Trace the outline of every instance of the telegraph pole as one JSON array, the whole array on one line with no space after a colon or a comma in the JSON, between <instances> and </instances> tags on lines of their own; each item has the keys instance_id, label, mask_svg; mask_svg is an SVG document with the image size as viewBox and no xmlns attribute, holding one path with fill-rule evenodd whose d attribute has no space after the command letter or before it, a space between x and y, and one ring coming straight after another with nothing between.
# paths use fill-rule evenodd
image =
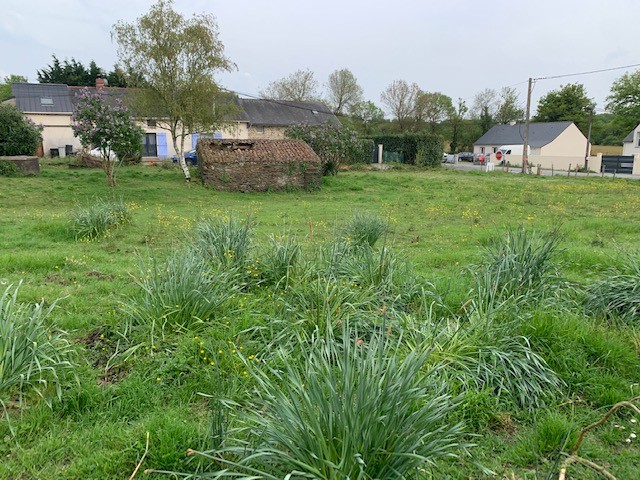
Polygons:
<instances>
[{"instance_id":1,"label":"telegraph pole","mask_svg":"<svg viewBox=\"0 0 640 480\"><path fill-rule=\"evenodd\" d=\"M530 115L531 102L532 90L532 79L531 76L528 80L528 89L526 109L526 115L525 122L523 150L522 165L522 172L520 173L525 173L526 166L528 165L528 155L529 137Z\"/></svg>"},{"instance_id":2,"label":"telegraph pole","mask_svg":"<svg viewBox=\"0 0 640 480\"><path fill-rule=\"evenodd\" d=\"M588 170L588 163L590 152L590 140L592 124L593 115L595 107L592 103L590 106L589 104L589 116L588 131L586 147L584 168L587 172Z\"/></svg>"}]
</instances>

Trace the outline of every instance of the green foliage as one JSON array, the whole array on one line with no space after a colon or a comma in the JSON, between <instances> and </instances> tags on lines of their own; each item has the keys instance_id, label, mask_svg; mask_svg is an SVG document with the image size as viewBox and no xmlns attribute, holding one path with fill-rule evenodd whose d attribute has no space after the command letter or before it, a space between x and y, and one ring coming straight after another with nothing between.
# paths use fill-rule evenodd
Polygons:
<instances>
[{"instance_id":1,"label":"green foliage","mask_svg":"<svg viewBox=\"0 0 640 480\"><path fill-rule=\"evenodd\" d=\"M93 92L86 87L77 93L72 119L74 123L72 127L75 136L79 137L82 144L87 149L94 148L100 151L103 169L106 175L108 186L112 187L116 186L116 169L121 164L123 159L138 156L141 150L143 131L136 123L128 109L123 105L121 100L117 98L113 101L104 96L100 91Z\"/></svg>"},{"instance_id":2,"label":"green foliage","mask_svg":"<svg viewBox=\"0 0 640 480\"><path fill-rule=\"evenodd\" d=\"M30 119L25 118L17 108L8 104L0 104L0 156L34 155L36 152L41 140L41 127L36 126Z\"/></svg>"},{"instance_id":3,"label":"green foliage","mask_svg":"<svg viewBox=\"0 0 640 480\"><path fill-rule=\"evenodd\" d=\"M140 293L131 297L121 306L128 319L129 327L146 326L159 327L163 332L166 327L177 328L192 328L196 325L209 322L215 318L221 307L237 290L234 275L212 267L202 257L192 250L176 251L163 264L153 257L148 262L140 261L139 277L134 278Z\"/></svg>"},{"instance_id":4,"label":"green foliage","mask_svg":"<svg viewBox=\"0 0 640 480\"><path fill-rule=\"evenodd\" d=\"M515 448L518 460L523 465L530 465L546 458L552 459L559 456L562 451L566 451L576 441L579 429L577 425L561 413L545 413L538 418L533 426L533 430L522 438Z\"/></svg>"},{"instance_id":5,"label":"green foliage","mask_svg":"<svg viewBox=\"0 0 640 480\"><path fill-rule=\"evenodd\" d=\"M583 84L576 83L562 86L559 90L550 91L539 100L535 121L544 122L567 121L573 121L584 133L586 130L589 112L593 107L593 100L587 97L585 88Z\"/></svg>"},{"instance_id":6,"label":"green foliage","mask_svg":"<svg viewBox=\"0 0 640 480\"><path fill-rule=\"evenodd\" d=\"M640 69L633 72L627 72L615 81L611 87L610 95L607 98L607 110L617 116L617 122L625 135L637 126L640 115Z\"/></svg>"},{"instance_id":7,"label":"green foliage","mask_svg":"<svg viewBox=\"0 0 640 480\"><path fill-rule=\"evenodd\" d=\"M218 28L214 15L201 13L187 18L174 10L172 0L159 0L150 7L148 12L132 23L118 22L113 26L113 35L118 45L118 55L126 72L133 72L127 79L130 86L138 87L133 98L137 115L156 118L159 124L168 129L179 156L180 163L187 181L191 178L183 156L185 137L196 131L212 132L222 123L233 115L235 103L229 100L228 94L222 92L214 79L214 75L221 71L232 71L236 67L224 55L224 47L218 36Z\"/></svg>"},{"instance_id":8,"label":"green foliage","mask_svg":"<svg viewBox=\"0 0 640 480\"><path fill-rule=\"evenodd\" d=\"M245 271L250 261L250 251L252 247L253 230L250 218L247 218L244 222L231 215L226 218L219 217L206 219L196 223L194 244L202 257L207 259L215 266L227 270Z\"/></svg>"},{"instance_id":9,"label":"green foliage","mask_svg":"<svg viewBox=\"0 0 640 480\"><path fill-rule=\"evenodd\" d=\"M366 211L354 211L351 218L347 220L341 230L342 237L349 243L356 246L360 246L367 245L373 247L378 240L385 235L390 232L391 228L389 222L385 220L375 213Z\"/></svg>"},{"instance_id":10,"label":"green foliage","mask_svg":"<svg viewBox=\"0 0 640 480\"><path fill-rule=\"evenodd\" d=\"M1 102L10 98L13 96L12 89L12 83L25 83L29 80L26 77L18 75L9 75L4 77L3 81L0 84L0 102Z\"/></svg>"},{"instance_id":11,"label":"green foliage","mask_svg":"<svg viewBox=\"0 0 640 480\"><path fill-rule=\"evenodd\" d=\"M9 177L14 177L19 175L19 170L13 162L9 161L0 161L0 176Z\"/></svg>"},{"instance_id":12,"label":"green foliage","mask_svg":"<svg viewBox=\"0 0 640 480\"><path fill-rule=\"evenodd\" d=\"M94 198L88 206L82 207L77 207L74 213L74 217L71 222L70 228L76 240L92 240L106 234L112 229L130 221L131 215L129 209L122 199L109 201L101 198Z\"/></svg>"},{"instance_id":13,"label":"green foliage","mask_svg":"<svg viewBox=\"0 0 640 480\"><path fill-rule=\"evenodd\" d=\"M405 163L416 164L416 158L420 149L421 151L421 161L428 166L433 166L440 165L442 161L443 142L442 138L437 135L426 133L405 133L407 134L379 135L373 136L373 140L376 145L382 144L385 151L403 154Z\"/></svg>"},{"instance_id":14,"label":"green foliage","mask_svg":"<svg viewBox=\"0 0 640 480\"><path fill-rule=\"evenodd\" d=\"M550 291L558 287L560 280L557 269L552 260L557 250L561 237L557 231L541 234L521 227L510 229L494 244L484 250L488 262L485 269L477 268L473 270L476 286L475 292L476 296L472 301L476 312L482 316L491 314L506 304L533 303L544 299Z\"/></svg>"},{"instance_id":15,"label":"green foliage","mask_svg":"<svg viewBox=\"0 0 640 480\"><path fill-rule=\"evenodd\" d=\"M640 318L640 255L636 253L626 253L620 266L609 268L603 278L588 283L585 289L585 305L588 310L595 314L610 318L617 318L636 323Z\"/></svg>"},{"instance_id":16,"label":"green foliage","mask_svg":"<svg viewBox=\"0 0 640 480\"><path fill-rule=\"evenodd\" d=\"M256 369L251 371L259 385L259 404L246 421L252 428L248 444L238 439L237 444L221 450L200 453L202 459L226 468L210 475L214 478L287 478L291 476L322 479L350 478L354 479L387 478L414 479L423 468L435 465L439 459L460 454L464 449L461 426L448 424L447 416L456 405L444 392L431 371L423 371L429 351L422 349L402 355L400 343L386 339L383 332L377 334L367 343L356 342L352 333L346 327L340 340L330 333L307 344L299 339L302 362L290 362L283 358L286 366L283 372L272 367L267 373Z\"/></svg>"},{"instance_id":17,"label":"green foliage","mask_svg":"<svg viewBox=\"0 0 640 480\"><path fill-rule=\"evenodd\" d=\"M75 86L95 86L96 78L107 78L110 87L126 87L127 85L121 70L116 64L113 71L106 74L106 71L101 68L92 60L87 67L72 57L70 61L65 59L62 63L54 53L52 64L38 71L37 75L39 83L57 83Z\"/></svg>"},{"instance_id":18,"label":"green foliage","mask_svg":"<svg viewBox=\"0 0 640 480\"><path fill-rule=\"evenodd\" d=\"M371 153L366 156L364 144L357 137L355 131L348 127L328 122L322 126L296 125L291 126L285 131L285 135L290 138L302 140L308 144L320 158L323 164L323 175L335 175L343 163L360 163L369 160Z\"/></svg>"},{"instance_id":19,"label":"green foliage","mask_svg":"<svg viewBox=\"0 0 640 480\"><path fill-rule=\"evenodd\" d=\"M10 284L0 296L0 404L7 415L7 402L17 393L22 401L22 394L35 393L43 398L50 386L54 386L59 399L62 395L61 383L74 373L73 349L68 341L64 338L64 332L53 333L47 328L46 321L54 307L56 302L46 308L44 300L38 304L20 304L17 299L19 287L13 288Z\"/></svg>"},{"instance_id":20,"label":"green foliage","mask_svg":"<svg viewBox=\"0 0 640 480\"><path fill-rule=\"evenodd\" d=\"M286 288L296 276L301 256L301 249L300 245L295 239L288 235L284 236L269 236L269 244L262 252L259 263L260 276L263 282L270 285L280 286Z\"/></svg>"}]
</instances>

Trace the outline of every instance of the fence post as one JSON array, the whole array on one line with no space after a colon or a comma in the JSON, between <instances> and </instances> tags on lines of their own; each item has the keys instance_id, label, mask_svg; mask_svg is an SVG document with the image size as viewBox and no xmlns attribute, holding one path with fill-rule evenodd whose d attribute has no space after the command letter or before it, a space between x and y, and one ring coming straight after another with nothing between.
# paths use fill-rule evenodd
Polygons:
<instances>
[{"instance_id":1,"label":"fence post","mask_svg":"<svg viewBox=\"0 0 640 480\"><path fill-rule=\"evenodd\" d=\"M537 175L541 175L541 164L537 164Z\"/></svg>"},{"instance_id":2,"label":"fence post","mask_svg":"<svg viewBox=\"0 0 640 480\"><path fill-rule=\"evenodd\" d=\"M571 170L571 165L570 163L567 171L567 176L570 176Z\"/></svg>"},{"instance_id":3,"label":"fence post","mask_svg":"<svg viewBox=\"0 0 640 480\"><path fill-rule=\"evenodd\" d=\"M554 165L552 162L551 167L551 176L554 176Z\"/></svg>"}]
</instances>

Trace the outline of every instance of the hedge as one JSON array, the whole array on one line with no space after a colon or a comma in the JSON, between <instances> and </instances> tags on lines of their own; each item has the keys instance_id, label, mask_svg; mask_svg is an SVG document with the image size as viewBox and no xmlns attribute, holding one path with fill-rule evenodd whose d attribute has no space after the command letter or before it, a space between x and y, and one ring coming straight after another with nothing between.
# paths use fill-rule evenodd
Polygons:
<instances>
[{"instance_id":1,"label":"hedge","mask_svg":"<svg viewBox=\"0 0 640 480\"><path fill-rule=\"evenodd\" d=\"M426 166L435 167L440 165L442 161L443 145L443 139L439 135L423 132L414 133L377 135L370 138L377 145L382 143L384 151L391 152L395 152L403 155L405 163Z\"/></svg>"}]
</instances>

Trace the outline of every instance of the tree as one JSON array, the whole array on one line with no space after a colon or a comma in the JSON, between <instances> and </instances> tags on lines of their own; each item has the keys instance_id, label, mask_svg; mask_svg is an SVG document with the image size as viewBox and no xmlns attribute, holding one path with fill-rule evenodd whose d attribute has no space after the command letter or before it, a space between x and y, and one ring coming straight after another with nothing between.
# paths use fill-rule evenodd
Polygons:
<instances>
[{"instance_id":1,"label":"tree","mask_svg":"<svg viewBox=\"0 0 640 480\"><path fill-rule=\"evenodd\" d=\"M476 94L471 111L472 118L479 120L482 132L482 134L486 133L495 123L495 116L499 106L498 95L495 90L487 88Z\"/></svg>"},{"instance_id":2,"label":"tree","mask_svg":"<svg viewBox=\"0 0 640 480\"><path fill-rule=\"evenodd\" d=\"M625 74L614 82L611 87L610 94L607 98L607 110L616 116L616 123L621 131L627 133L636 127L640 121L640 69L634 72Z\"/></svg>"},{"instance_id":3,"label":"tree","mask_svg":"<svg viewBox=\"0 0 640 480\"><path fill-rule=\"evenodd\" d=\"M454 109L452 114L450 118L451 127L451 131L450 152L455 154L458 150L458 148L460 141L460 132L463 121L468 109L465 102L459 97L457 109Z\"/></svg>"},{"instance_id":4,"label":"tree","mask_svg":"<svg viewBox=\"0 0 640 480\"><path fill-rule=\"evenodd\" d=\"M356 79L352 72L347 69L341 69L333 72L329 77L327 85L328 93L328 101L332 109L335 114L342 114L352 106L362 101L363 90L358 84Z\"/></svg>"},{"instance_id":5,"label":"tree","mask_svg":"<svg viewBox=\"0 0 640 480\"><path fill-rule=\"evenodd\" d=\"M30 119L26 119L16 107L6 104L0 104L0 156L34 155L41 141L41 127L36 126Z\"/></svg>"},{"instance_id":6,"label":"tree","mask_svg":"<svg viewBox=\"0 0 640 480\"><path fill-rule=\"evenodd\" d=\"M397 120L401 130L405 128L408 120L413 116L417 98L420 92L418 85L415 82L410 85L404 80L396 80L385 89L381 95L381 101L387 107L387 111Z\"/></svg>"},{"instance_id":7,"label":"tree","mask_svg":"<svg viewBox=\"0 0 640 480\"><path fill-rule=\"evenodd\" d=\"M270 99L288 101L313 101L319 99L318 88L318 83L314 76L314 72L308 70L299 70L282 79L271 82L265 90L260 91L261 96Z\"/></svg>"},{"instance_id":8,"label":"tree","mask_svg":"<svg viewBox=\"0 0 640 480\"><path fill-rule=\"evenodd\" d=\"M26 77L18 75L9 75L4 77L3 81L0 85L0 102L1 102L10 98L13 96L11 87L12 83L25 83L28 81Z\"/></svg>"},{"instance_id":9,"label":"tree","mask_svg":"<svg viewBox=\"0 0 640 480\"><path fill-rule=\"evenodd\" d=\"M193 132L211 131L225 122L232 104L212 77L219 71L230 71L235 67L224 55L224 47L218 37L218 30L214 15L207 14L193 15L189 20L172 9L173 0L160 0L150 7L150 11L131 24L119 22L112 28L118 45L118 55L126 72L135 72L135 76L128 76L131 86L140 87L135 97L138 114L156 118L157 124L170 132L186 181L190 181L190 174L184 158L185 137Z\"/></svg>"},{"instance_id":10,"label":"tree","mask_svg":"<svg viewBox=\"0 0 640 480\"><path fill-rule=\"evenodd\" d=\"M76 94L76 102L72 119L74 123L72 127L75 136L79 137L82 145L88 149L94 148L100 151L102 166L106 176L108 186L112 187L116 186L116 171L123 159L140 153L142 142L143 130L135 122L130 112L118 98L110 100L100 91L92 92L87 87Z\"/></svg>"},{"instance_id":11,"label":"tree","mask_svg":"<svg viewBox=\"0 0 640 480\"><path fill-rule=\"evenodd\" d=\"M416 120L420 121L422 120L428 123L431 132L435 133L439 123L451 117L455 111L452 100L450 97L439 92L420 92L416 99L416 104L414 112Z\"/></svg>"},{"instance_id":12,"label":"tree","mask_svg":"<svg viewBox=\"0 0 640 480\"><path fill-rule=\"evenodd\" d=\"M512 87L503 87L500 93L499 105L495 115L495 121L500 124L507 124L514 121L516 122L524 119L524 111L520 104L517 91Z\"/></svg>"},{"instance_id":13,"label":"tree","mask_svg":"<svg viewBox=\"0 0 640 480\"><path fill-rule=\"evenodd\" d=\"M358 119L362 124L363 130L365 135L369 134L371 125L376 122L382 122L384 119L384 112L371 101L361 101L349 106L349 114L354 118Z\"/></svg>"},{"instance_id":14,"label":"tree","mask_svg":"<svg viewBox=\"0 0 640 480\"><path fill-rule=\"evenodd\" d=\"M593 100L587 97L586 91L583 84L576 83L562 86L557 90L550 91L539 100L535 121L545 122L566 121L572 121L584 132L586 132L589 112L594 104Z\"/></svg>"},{"instance_id":15,"label":"tree","mask_svg":"<svg viewBox=\"0 0 640 480\"><path fill-rule=\"evenodd\" d=\"M91 86L95 85L96 78L107 78L110 86L117 87L126 87L122 71L118 65L114 65L114 69L111 73L106 74L104 69L100 68L95 61L91 60L87 68L80 62L72 58L61 63L54 53L52 64L43 69L37 71L37 75L39 83L59 83L74 86Z\"/></svg>"}]
</instances>

